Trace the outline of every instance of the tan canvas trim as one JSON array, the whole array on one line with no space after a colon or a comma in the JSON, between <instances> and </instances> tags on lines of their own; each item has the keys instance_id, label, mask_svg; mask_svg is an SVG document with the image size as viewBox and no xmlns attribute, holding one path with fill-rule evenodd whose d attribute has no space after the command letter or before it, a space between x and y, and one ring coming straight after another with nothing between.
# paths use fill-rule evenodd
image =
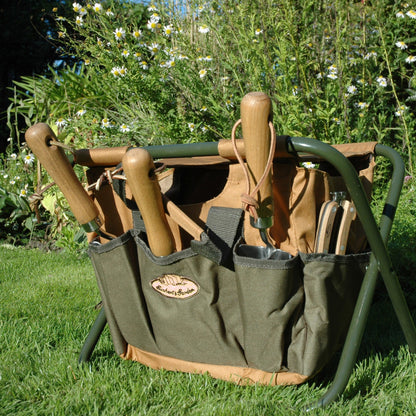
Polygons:
<instances>
[{"instance_id":1,"label":"tan canvas trim","mask_svg":"<svg viewBox=\"0 0 416 416\"><path fill-rule=\"evenodd\" d=\"M156 354L144 351L131 345L127 345L127 352L121 355L123 359L136 361L154 369L159 370L179 371L183 372L201 374L207 373L214 378L232 382L242 385L247 385L257 383L265 385L296 385L305 382L309 377L297 373L287 372L271 373L256 369L241 367L190 362Z\"/></svg>"}]
</instances>

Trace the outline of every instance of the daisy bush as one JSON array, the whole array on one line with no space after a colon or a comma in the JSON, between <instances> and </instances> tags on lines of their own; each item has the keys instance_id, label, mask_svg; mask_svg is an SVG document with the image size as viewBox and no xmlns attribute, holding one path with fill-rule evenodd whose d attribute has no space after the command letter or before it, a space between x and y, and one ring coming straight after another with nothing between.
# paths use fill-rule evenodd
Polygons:
<instances>
[{"instance_id":1,"label":"daisy bush","mask_svg":"<svg viewBox=\"0 0 416 416\"><path fill-rule=\"evenodd\" d=\"M72 3L72 15L62 18L59 6L48 12L58 28L56 42L63 55L72 57L78 64L61 71L52 70L48 77L33 77L18 83L13 111L24 116L28 125L37 121L46 121L58 131L62 140L77 147L162 144L215 140L229 138L232 126L239 117L239 105L243 96L251 91L264 91L272 97L274 122L278 134L310 137L331 143L375 141L395 147L405 158L410 184L414 177L415 159L416 39L416 2L352 0L284 0L277 2L271 0L157 1L141 4L118 1L81 1ZM13 129L17 141L21 132Z\"/></svg>"}]
</instances>

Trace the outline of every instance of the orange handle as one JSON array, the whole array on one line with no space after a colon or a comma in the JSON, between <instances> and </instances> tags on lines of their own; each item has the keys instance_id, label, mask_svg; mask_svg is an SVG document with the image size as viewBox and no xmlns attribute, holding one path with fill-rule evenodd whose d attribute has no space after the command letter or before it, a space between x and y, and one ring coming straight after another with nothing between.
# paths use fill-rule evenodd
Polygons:
<instances>
[{"instance_id":1,"label":"orange handle","mask_svg":"<svg viewBox=\"0 0 416 416\"><path fill-rule=\"evenodd\" d=\"M63 193L73 213L80 224L87 227L91 231L98 229L99 220L98 217L98 210L78 179L73 169L62 148L51 144L51 141L57 141L55 134L47 124L43 123L39 123L29 128L25 135L26 142L41 163Z\"/></svg>"},{"instance_id":2,"label":"orange handle","mask_svg":"<svg viewBox=\"0 0 416 416\"><path fill-rule=\"evenodd\" d=\"M160 187L154 172L155 167L152 157L149 152L144 149L138 148L131 149L123 156L122 163L127 182L129 187L141 213L146 229L149 245L152 252L155 256L165 256L172 253L175 249L173 236L168 225L164 209Z\"/></svg>"},{"instance_id":3,"label":"orange handle","mask_svg":"<svg viewBox=\"0 0 416 416\"><path fill-rule=\"evenodd\" d=\"M271 116L271 100L265 93L257 92L253 92L244 96L241 102L241 121L245 152L247 164L250 175L251 184L250 188L252 189L256 186L263 174L267 163L270 151L270 141L271 137L269 123ZM273 217L272 182L272 175L270 171L268 176L258 191L257 198L259 205L257 212L260 218L269 218Z\"/></svg>"}]
</instances>

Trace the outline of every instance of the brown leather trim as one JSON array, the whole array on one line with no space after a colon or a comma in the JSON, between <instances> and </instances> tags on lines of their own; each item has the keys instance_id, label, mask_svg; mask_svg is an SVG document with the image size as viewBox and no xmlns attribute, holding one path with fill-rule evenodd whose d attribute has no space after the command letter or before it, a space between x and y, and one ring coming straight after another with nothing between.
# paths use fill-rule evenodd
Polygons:
<instances>
[{"instance_id":1,"label":"brown leather trim","mask_svg":"<svg viewBox=\"0 0 416 416\"><path fill-rule=\"evenodd\" d=\"M127 345L127 349L125 353L120 356L124 359L136 361L154 369L158 370L162 369L172 371L177 371L200 374L208 373L211 377L227 381L230 381L240 385L247 385L257 383L265 385L296 385L305 382L309 377L297 373L287 372L271 373L256 369L250 368L200 363L185 361L144 351L131 345Z\"/></svg>"}]
</instances>

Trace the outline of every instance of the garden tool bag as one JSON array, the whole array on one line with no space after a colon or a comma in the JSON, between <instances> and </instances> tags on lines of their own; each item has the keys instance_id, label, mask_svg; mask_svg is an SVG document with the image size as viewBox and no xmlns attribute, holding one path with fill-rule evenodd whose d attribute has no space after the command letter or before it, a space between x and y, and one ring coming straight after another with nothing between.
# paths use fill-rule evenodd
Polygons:
<instances>
[{"instance_id":1,"label":"garden tool bag","mask_svg":"<svg viewBox=\"0 0 416 416\"><path fill-rule=\"evenodd\" d=\"M103 187L93 194L108 231L119 236L110 241L90 242L89 253L95 270L108 324L116 351L122 358L134 360L153 368L196 373L208 373L213 377L238 383L299 384L318 373L328 362L344 341L369 257L365 237L357 219L352 223L346 255L314 253L314 242L320 208L325 201L330 200L332 191L346 191L342 178L333 167L322 161L314 168L303 167L300 158L275 159L273 170L274 225L269 233L274 245L292 256L285 260L254 258L241 255L239 249L249 234L263 246L259 231L250 226L249 214L241 209L240 195L244 192L244 176L240 165L219 156L163 160L166 169L160 176L161 190L204 230L200 241L194 240L168 217L178 250L167 256L155 257L149 248L143 222L129 195L128 187L115 183ZM355 166L366 191L370 196L374 164L374 142L336 146ZM91 168L88 174L91 181L99 177L103 168Z\"/></svg>"}]
</instances>

